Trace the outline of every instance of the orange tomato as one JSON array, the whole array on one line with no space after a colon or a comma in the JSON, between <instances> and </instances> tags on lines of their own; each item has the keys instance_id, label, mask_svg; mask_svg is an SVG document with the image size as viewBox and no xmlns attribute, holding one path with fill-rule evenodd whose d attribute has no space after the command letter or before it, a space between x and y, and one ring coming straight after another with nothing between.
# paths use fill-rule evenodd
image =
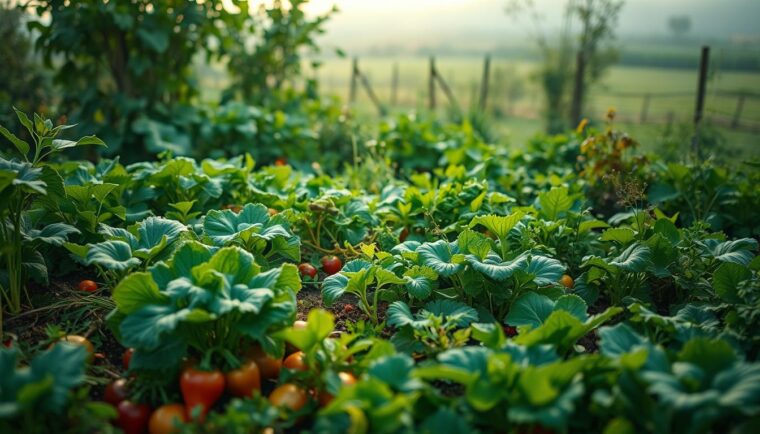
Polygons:
<instances>
[{"instance_id":1,"label":"orange tomato","mask_svg":"<svg viewBox=\"0 0 760 434\"><path fill-rule=\"evenodd\" d=\"M302 351L298 351L285 358L283 365L284 367L292 370L305 372L308 369L306 365L304 359L305 355Z\"/></svg>"},{"instance_id":2,"label":"orange tomato","mask_svg":"<svg viewBox=\"0 0 760 434\"><path fill-rule=\"evenodd\" d=\"M261 390L261 375L256 362L251 360L243 364L240 368L230 371L225 374L227 391L234 396L239 397L251 397L256 390Z\"/></svg>"},{"instance_id":3,"label":"orange tomato","mask_svg":"<svg viewBox=\"0 0 760 434\"><path fill-rule=\"evenodd\" d=\"M261 379L274 379L278 378L282 365L282 360L273 357L268 354L258 345L254 345L246 351L245 357L255 362L259 369Z\"/></svg>"},{"instance_id":4,"label":"orange tomato","mask_svg":"<svg viewBox=\"0 0 760 434\"><path fill-rule=\"evenodd\" d=\"M286 407L294 411L297 411L304 407L307 401L308 396L305 390L294 384L286 383L274 389L269 397L270 402L275 406L280 407Z\"/></svg>"},{"instance_id":5,"label":"orange tomato","mask_svg":"<svg viewBox=\"0 0 760 434\"><path fill-rule=\"evenodd\" d=\"M148 425L149 431L150 434L171 434L179 431L177 425L181 423L187 422L188 418L185 408L182 404L178 404L167 404L160 407L155 410L150 417Z\"/></svg>"},{"instance_id":6,"label":"orange tomato","mask_svg":"<svg viewBox=\"0 0 760 434\"><path fill-rule=\"evenodd\" d=\"M574 281L572 277L566 274L565 274L560 278L559 282L564 286L569 289L572 289L574 286Z\"/></svg>"}]
</instances>

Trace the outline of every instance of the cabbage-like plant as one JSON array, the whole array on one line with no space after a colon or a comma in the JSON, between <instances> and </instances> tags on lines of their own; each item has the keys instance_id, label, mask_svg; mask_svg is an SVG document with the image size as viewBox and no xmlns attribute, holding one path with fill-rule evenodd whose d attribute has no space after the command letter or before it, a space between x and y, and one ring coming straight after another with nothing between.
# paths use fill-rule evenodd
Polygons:
<instances>
[{"instance_id":1,"label":"cabbage-like plant","mask_svg":"<svg viewBox=\"0 0 760 434\"><path fill-rule=\"evenodd\" d=\"M147 272L130 273L114 290L113 295L116 307L109 321L124 346L135 348L131 369L156 369L177 367L181 359L190 351L200 358L202 367L223 365L237 366L237 356L247 342L257 341L270 352L281 353L283 348L271 337L274 332L293 323L296 312L296 294L302 286L295 265L287 264L265 271L257 264L252 254L238 247L213 248L197 242L188 242L179 248L170 260L152 265Z\"/></svg>"}]
</instances>

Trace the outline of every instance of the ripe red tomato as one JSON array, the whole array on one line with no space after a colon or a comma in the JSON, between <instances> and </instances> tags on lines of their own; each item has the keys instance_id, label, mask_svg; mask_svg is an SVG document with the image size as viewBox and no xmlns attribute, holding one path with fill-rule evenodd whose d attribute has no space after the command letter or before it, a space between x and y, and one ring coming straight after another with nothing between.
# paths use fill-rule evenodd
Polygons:
<instances>
[{"instance_id":1,"label":"ripe red tomato","mask_svg":"<svg viewBox=\"0 0 760 434\"><path fill-rule=\"evenodd\" d=\"M282 365L282 360L270 356L258 345L253 345L246 353L246 357L253 361L257 364L262 379L271 379L279 377L279 375Z\"/></svg>"},{"instance_id":2,"label":"ripe red tomato","mask_svg":"<svg viewBox=\"0 0 760 434\"><path fill-rule=\"evenodd\" d=\"M305 372L308 369L306 365L304 359L305 355L302 351L298 351L285 358L283 365L286 368L293 370Z\"/></svg>"},{"instance_id":3,"label":"ripe red tomato","mask_svg":"<svg viewBox=\"0 0 760 434\"><path fill-rule=\"evenodd\" d=\"M227 391L232 395L238 397L251 397L255 390L261 390L261 375L258 367L255 361L248 361L237 369L227 372L225 376Z\"/></svg>"},{"instance_id":4,"label":"ripe red tomato","mask_svg":"<svg viewBox=\"0 0 760 434\"><path fill-rule=\"evenodd\" d=\"M560 283L564 286L569 289L572 289L574 286L574 281L572 277L566 274L564 274L560 279Z\"/></svg>"},{"instance_id":5,"label":"ripe red tomato","mask_svg":"<svg viewBox=\"0 0 760 434\"><path fill-rule=\"evenodd\" d=\"M103 399L104 401L113 405L118 406L122 401L127 400L128 396L128 392L127 383L126 379L121 378L112 382L107 385L104 391Z\"/></svg>"},{"instance_id":6,"label":"ripe red tomato","mask_svg":"<svg viewBox=\"0 0 760 434\"><path fill-rule=\"evenodd\" d=\"M338 375L340 379L343 386L349 386L355 384L357 380L355 376L350 373L346 372L339 372ZM333 395L325 391L321 391L318 396L318 400L319 404L323 407L330 403L334 399Z\"/></svg>"},{"instance_id":7,"label":"ripe red tomato","mask_svg":"<svg viewBox=\"0 0 760 434\"><path fill-rule=\"evenodd\" d=\"M176 404L166 404L156 409L150 417L149 422L149 434L172 434L178 432L177 425L188 421L187 413L183 405L174 403Z\"/></svg>"},{"instance_id":8,"label":"ripe red tomato","mask_svg":"<svg viewBox=\"0 0 760 434\"><path fill-rule=\"evenodd\" d=\"M144 434L146 430L150 416L151 410L148 405L136 403L128 400L126 400L119 403L117 407L118 416L117 425L123 430L125 434Z\"/></svg>"},{"instance_id":9,"label":"ripe red tomato","mask_svg":"<svg viewBox=\"0 0 760 434\"><path fill-rule=\"evenodd\" d=\"M342 266L341 260L337 257L333 255L328 255L330 256L325 256L321 258L321 262L322 268L325 273L329 275L333 275L337 273L341 270Z\"/></svg>"},{"instance_id":10,"label":"ripe red tomato","mask_svg":"<svg viewBox=\"0 0 760 434\"><path fill-rule=\"evenodd\" d=\"M312 264L308 263L303 263L298 266L299 273L300 273L302 277L306 277L307 276L311 278L315 278L317 274L317 270Z\"/></svg>"},{"instance_id":11,"label":"ripe red tomato","mask_svg":"<svg viewBox=\"0 0 760 434\"><path fill-rule=\"evenodd\" d=\"M225 389L225 376L219 371L202 371L194 368L190 368L183 371L180 377L180 387L188 414L192 416L192 410L200 405L201 409L201 421L209 410L222 395Z\"/></svg>"},{"instance_id":12,"label":"ripe red tomato","mask_svg":"<svg viewBox=\"0 0 760 434\"><path fill-rule=\"evenodd\" d=\"M280 407L287 407L294 411L297 411L304 407L308 398L306 391L294 384L286 383L274 389L269 397L270 402L275 406Z\"/></svg>"},{"instance_id":13,"label":"ripe red tomato","mask_svg":"<svg viewBox=\"0 0 760 434\"><path fill-rule=\"evenodd\" d=\"M128 370L130 365L132 356L134 352L134 348L127 348L129 349L125 350L122 356L122 361L124 369Z\"/></svg>"},{"instance_id":14,"label":"ripe red tomato","mask_svg":"<svg viewBox=\"0 0 760 434\"><path fill-rule=\"evenodd\" d=\"M281 157L276 159L274 164L276 165L274 166L283 166L287 165L287 161L286 159Z\"/></svg>"},{"instance_id":15,"label":"ripe red tomato","mask_svg":"<svg viewBox=\"0 0 760 434\"><path fill-rule=\"evenodd\" d=\"M95 292L98 288L98 287L97 283L92 280L83 280L78 283L78 288L80 291L89 292Z\"/></svg>"}]
</instances>

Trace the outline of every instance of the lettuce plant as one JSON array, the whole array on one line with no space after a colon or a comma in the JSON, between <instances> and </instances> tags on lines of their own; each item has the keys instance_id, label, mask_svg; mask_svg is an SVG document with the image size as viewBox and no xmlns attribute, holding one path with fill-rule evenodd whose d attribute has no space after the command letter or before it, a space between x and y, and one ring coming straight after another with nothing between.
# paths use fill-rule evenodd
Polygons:
<instances>
[{"instance_id":1,"label":"lettuce plant","mask_svg":"<svg viewBox=\"0 0 760 434\"><path fill-rule=\"evenodd\" d=\"M177 367L181 359L190 351L201 357L201 366L209 366L212 360L233 366L237 366L237 353L245 341L257 341L270 352L281 353L282 349L272 337L272 333L291 324L295 317L296 308L295 295L300 290L301 284L296 267L289 263L263 272L253 255L238 247L213 248L197 242L188 242L179 248L169 260L152 265L147 272L132 273L121 281L112 294L117 308L111 313L110 322L123 345L136 349L132 363L133 369L156 369Z\"/></svg>"}]
</instances>

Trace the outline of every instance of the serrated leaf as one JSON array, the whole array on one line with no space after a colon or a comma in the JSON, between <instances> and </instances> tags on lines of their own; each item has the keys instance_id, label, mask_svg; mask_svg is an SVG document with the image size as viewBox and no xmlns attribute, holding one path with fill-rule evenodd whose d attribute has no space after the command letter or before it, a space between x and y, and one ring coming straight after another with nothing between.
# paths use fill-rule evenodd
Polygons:
<instances>
[{"instance_id":1,"label":"serrated leaf","mask_svg":"<svg viewBox=\"0 0 760 434\"><path fill-rule=\"evenodd\" d=\"M88 245L89 249L84 262L88 265L96 264L109 270L124 271L136 266L140 265L140 260L132 256L132 252L130 246L125 242L117 240L110 240L96 244Z\"/></svg>"},{"instance_id":2,"label":"serrated leaf","mask_svg":"<svg viewBox=\"0 0 760 434\"><path fill-rule=\"evenodd\" d=\"M424 265L428 266L441 276L445 277L449 277L464 269L463 256L459 254L456 244L447 242L446 240L440 240L432 243L425 243L418 247L416 251L420 254L420 258Z\"/></svg>"},{"instance_id":3,"label":"serrated leaf","mask_svg":"<svg viewBox=\"0 0 760 434\"><path fill-rule=\"evenodd\" d=\"M499 216L495 215L477 216L471 220L469 227L472 228L478 225L482 225L501 240L506 239L509 233L520 221L524 215L523 211L518 211L508 216Z\"/></svg>"},{"instance_id":4,"label":"serrated leaf","mask_svg":"<svg viewBox=\"0 0 760 434\"><path fill-rule=\"evenodd\" d=\"M638 243L634 243L623 251L620 255L610 261L609 264L629 272L641 272L651 265L651 252L649 247Z\"/></svg>"},{"instance_id":5,"label":"serrated leaf","mask_svg":"<svg viewBox=\"0 0 760 434\"><path fill-rule=\"evenodd\" d=\"M550 190L551 191L539 193L538 199L541 215L550 220L555 220L560 217L561 214L567 211L572 207L573 201L568 192L567 187L555 187Z\"/></svg>"},{"instance_id":6,"label":"serrated leaf","mask_svg":"<svg viewBox=\"0 0 760 434\"><path fill-rule=\"evenodd\" d=\"M716 269L713 275L713 287L720 298L725 301L731 303L738 303L741 301L738 295L738 287L740 283L751 278L753 274L746 266L731 262L724 262Z\"/></svg>"}]
</instances>

